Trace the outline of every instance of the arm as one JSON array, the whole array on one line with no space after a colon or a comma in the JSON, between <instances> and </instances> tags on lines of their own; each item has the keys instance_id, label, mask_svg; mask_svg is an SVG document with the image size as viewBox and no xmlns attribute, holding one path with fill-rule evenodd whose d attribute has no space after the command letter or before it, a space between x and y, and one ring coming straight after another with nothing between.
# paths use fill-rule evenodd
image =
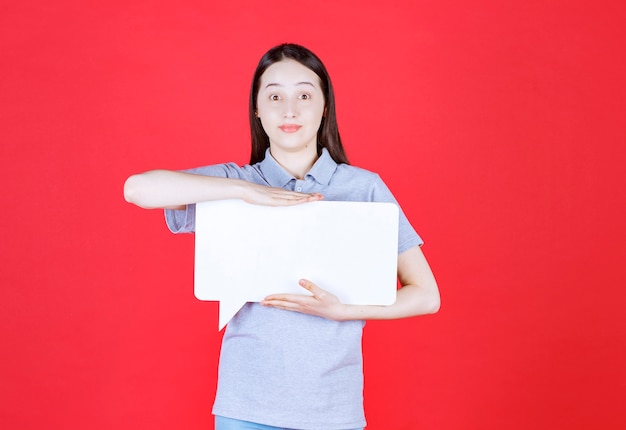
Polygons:
<instances>
[{"instance_id":1,"label":"arm","mask_svg":"<svg viewBox=\"0 0 626 430\"><path fill-rule=\"evenodd\" d=\"M237 179L206 176L167 170L154 170L130 176L124 184L124 196L126 201L147 209L163 208L168 209L184 209L186 205L206 201L229 199L241 199L249 203L273 206L286 206L322 199L321 194L309 194L293 192L277 188L254 184L243 180Z\"/></svg>"},{"instance_id":2,"label":"arm","mask_svg":"<svg viewBox=\"0 0 626 430\"><path fill-rule=\"evenodd\" d=\"M338 320L396 319L435 313L439 310L440 300L438 286L427 262L419 246L416 246L398 255L398 277L402 287L398 290L396 302L391 306L353 305L343 304L332 294L318 287L313 283L307 280L301 280L300 285L314 295L278 294L269 296L260 304Z\"/></svg>"}]
</instances>

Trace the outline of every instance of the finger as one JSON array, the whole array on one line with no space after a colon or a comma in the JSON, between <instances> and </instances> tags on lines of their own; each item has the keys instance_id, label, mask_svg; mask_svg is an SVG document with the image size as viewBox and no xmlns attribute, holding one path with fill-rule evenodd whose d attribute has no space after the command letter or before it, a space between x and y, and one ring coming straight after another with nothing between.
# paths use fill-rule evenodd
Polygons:
<instances>
[{"instance_id":1,"label":"finger","mask_svg":"<svg viewBox=\"0 0 626 430\"><path fill-rule=\"evenodd\" d=\"M296 310L300 308L300 305L297 303L281 300L264 300L260 302L261 305L266 306L283 309L290 310Z\"/></svg>"},{"instance_id":2,"label":"finger","mask_svg":"<svg viewBox=\"0 0 626 430\"><path fill-rule=\"evenodd\" d=\"M303 202L317 200L319 199L314 196L308 195L276 195L278 196L273 196L273 198L284 201L289 202Z\"/></svg>"},{"instance_id":3,"label":"finger","mask_svg":"<svg viewBox=\"0 0 626 430\"><path fill-rule=\"evenodd\" d=\"M265 204L269 206L293 206L310 202L317 200L318 199L311 199L307 197L303 198L304 197L297 197L275 196L271 196L269 200Z\"/></svg>"},{"instance_id":4,"label":"finger","mask_svg":"<svg viewBox=\"0 0 626 430\"><path fill-rule=\"evenodd\" d=\"M320 193L302 193L286 191L281 189L277 189L274 193L276 198L295 199L312 199L319 200L323 198L323 195Z\"/></svg>"},{"instance_id":5,"label":"finger","mask_svg":"<svg viewBox=\"0 0 626 430\"><path fill-rule=\"evenodd\" d=\"M309 202L321 200L321 196L317 195L301 195L297 196L283 196L277 197L287 202L293 204Z\"/></svg>"},{"instance_id":6,"label":"finger","mask_svg":"<svg viewBox=\"0 0 626 430\"><path fill-rule=\"evenodd\" d=\"M263 299L263 301L280 301L296 303L301 304L306 302L312 296L301 294L274 294L268 296Z\"/></svg>"},{"instance_id":7,"label":"finger","mask_svg":"<svg viewBox=\"0 0 626 430\"><path fill-rule=\"evenodd\" d=\"M303 313L309 307L305 305L298 302L289 301L281 300L263 300L260 304L267 307L275 308L283 310L293 311Z\"/></svg>"},{"instance_id":8,"label":"finger","mask_svg":"<svg viewBox=\"0 0 626 430\"><path fill-rule=\"evenodd\" d=\"M305 289L311 292L312 295L318 297L322 296L326 291L319 287L314 283L313 282L306 279L300 279L299 281L299 285Z\"/></svg>"}]
</instances>

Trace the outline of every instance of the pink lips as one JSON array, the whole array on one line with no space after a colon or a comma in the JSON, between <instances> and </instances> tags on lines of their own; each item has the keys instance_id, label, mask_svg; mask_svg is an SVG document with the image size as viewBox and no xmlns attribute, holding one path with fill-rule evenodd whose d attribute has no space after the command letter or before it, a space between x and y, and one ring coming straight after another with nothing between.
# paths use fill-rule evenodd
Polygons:
<instances>
[{"instance_id":1,"label":"pink lips","mask_svg":"<svg viewBox=\"0 0 626 430\"><path fill-rule=\"evenodd\" d=\"M284 124L278 127L284 132L287 133L293 133L299 130L302 126L295 124Z\"/></svg>"}]
</instances>

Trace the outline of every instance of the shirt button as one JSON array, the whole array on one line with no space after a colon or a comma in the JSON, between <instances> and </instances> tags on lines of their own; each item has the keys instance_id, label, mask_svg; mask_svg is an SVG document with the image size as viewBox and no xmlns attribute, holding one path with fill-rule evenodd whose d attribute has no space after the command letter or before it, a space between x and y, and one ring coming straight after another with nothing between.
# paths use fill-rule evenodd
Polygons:
<instances>
[{"instance_id":1,"label":"shirt button","mask_svg":"<svg viewBox=\"0 0 626 430\"><path fill-rule=\"evenodd\" d=\"M297 187L296 190L297 192L301 192L302 191L302 187Z\"/></svg>"}]
</instances>

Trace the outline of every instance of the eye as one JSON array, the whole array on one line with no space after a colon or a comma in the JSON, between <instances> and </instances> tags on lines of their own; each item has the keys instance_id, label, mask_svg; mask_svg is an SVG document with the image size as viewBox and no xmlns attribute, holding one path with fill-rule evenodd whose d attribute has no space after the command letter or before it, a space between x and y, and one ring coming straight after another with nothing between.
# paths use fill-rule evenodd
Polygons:
<instances>
[{"instance_id":1,"label":"eye","mask_svg":"<svg viewBox=\"0 0 626 430\"><path fill-rule=\"evenodd\" d=\"M308 94L304 93L305 94L301 94L299 98L303 100L308 100L312 97Z\"/></svg>"},{"instance_id":2,"label":"eye","mask_svg":"<svg viewBox=\"0 0 626 430\"><path fill-rule=\"evenodd\" d=\"M273 94L269 96L269 99L272 101L276 101L280 100L280 98L277 94Z\"/></svg>"}]
</instances>

